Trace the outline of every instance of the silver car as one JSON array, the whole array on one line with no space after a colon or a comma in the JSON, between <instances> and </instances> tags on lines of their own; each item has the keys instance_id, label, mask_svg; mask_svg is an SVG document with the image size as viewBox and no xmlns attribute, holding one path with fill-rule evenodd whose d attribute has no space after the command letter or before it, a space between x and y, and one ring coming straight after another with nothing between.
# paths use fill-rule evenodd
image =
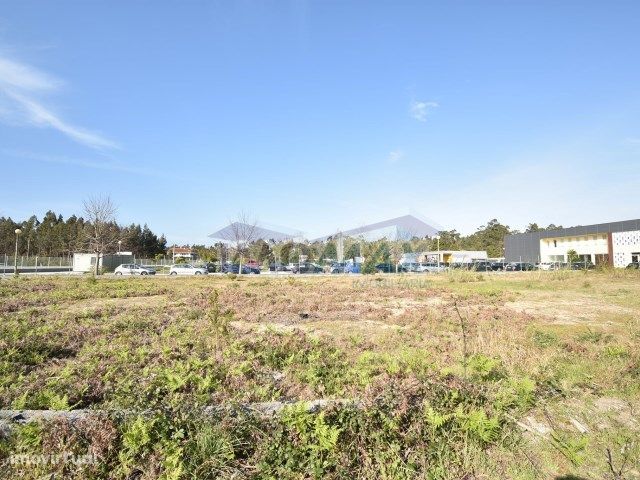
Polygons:
<instances>
[{"instance_id":1,"label":"silver car","mask_svg":"<svg viewBox=\"0 0 640 480\"><path fill-rule=\"evenodd\" d=\"M170 267L169 275L205 275L209 273L206 268L197 267L190 264L175 264Z\"/></svg>"},{"instance_id":2,"label":"silver car","mask_svg":"<svg viewBox=\"0 0 640 480\"><path fill-rule=\"evenodd\" d=\"M118 276L125 275L155 275L155 270L136 264L121 264L114 270L114 274Z\"/></svg>"},{"instance_id":3,"label":"silver car","mask_svg":"<svg viewBox=\"0 0 640 480\"><path fill-rule=\"evenodd\" d=\"M446 270L446 268L444 265L440 264L433 262L435 263L422 263L417 266L415 271L420 272L437 273L442 272Z\"/></svg>"}]
</instances>

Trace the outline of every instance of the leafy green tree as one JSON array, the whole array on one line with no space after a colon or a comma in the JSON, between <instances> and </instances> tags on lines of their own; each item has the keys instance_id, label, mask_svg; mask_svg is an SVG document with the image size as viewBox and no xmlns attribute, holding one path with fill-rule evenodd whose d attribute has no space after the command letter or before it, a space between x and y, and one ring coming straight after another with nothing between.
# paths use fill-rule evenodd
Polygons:
<instances>
[{"instance_id":1,"label":"leafy green tree","mask_svg":"<svg viewBox=\"0 0 640 480\"><path fill-rule=\"evenodd\" d=\"M332 240L327 242L325 246L321 255L320 259L330 259L334 260L337 259L337 249L335 241L332 241Z\"/></svg>"},{"instance_id":2,"label":"leafy green tree","mask_svg":"<svg viewBox=\"0 0 640 480\"><path fill-rule=\"evenodd\" d=\"M10 217L0 217L0 252L9 255L13 255L15 244L15 229L19 228L20 225L12 220Z\"/></svg>"},{"instance_id":3,"label":"leafy green tree","mask_svg":"<svg viewBox=\"0 0 640 480\"><path fill-rule=\"evenodd\" d=\"M293 242L288 242L281 246L279 258L280 256L280 262L283 264L288 264L291 260L290 258L292 250L293 250L294 246Z\"/></svg>"},{"instance_id":4,"label":"leafy green tree","mask_svg":"<svg viewBox=\"0 0 640 480\"><path fill-rule=\"evenodd\" d=\"M7 253L12 255L15 245L15 229L19 227L22 231L18 245L20 255L39 256L65 256L81 250L86 250L85 233L90 225L84 218L72 215L65 221L63 217L50 210L46 212L41 221L34 215L25 221L15 222L10 218L0 217L0 254ZM142 228L138 225L134 224L124 227L113 222L108 225L109 232L117 239L121 241L121 248L126 251L131 251L137 256L153 257L158 254L166 254L166 239L163 234L159 237L146 226ZM117 247L117 240L116 246L110 249L115 251Z\"/></svg>"},{"instance_id":5,"label":"leafy green tree","mask_svg":"<svg viewBox=\"0 0 640 480\"><path fill-rule=\"evenodd\" d=\"M454 229L449 231L443 231L439 232L440 239L439 244L440 250L461 250L462 246L461 234ZM435 250L434 245L437 248L438 241L433 240L431 250Z\"/></svg>"},{"instance_id":6,"label":"leafy green tree","mask_svg":"<svg viewBox=\"0 0 640 480\"><path fill-rule=\"evenodd\" d=\"M581 259L580 257L574 249L571 249L567 251L568 262L571 263L576 263L580 261Z\"/></svg>"},{"instance_id":7,"label":"leafy green tree","mask_svg":"<svg viewBox=\"0 0 640 480\"><path fill-rule=\"evenodd\" d=\"M496 219L491 219L486 225L479 227L475 233L466 238L461 242L463 249L470 250L486 250L489 257L499 257L503 256L504 248L504 237L512 232L508 226L502 224Z\"/></svg>"},{"instance_id":8,"label":"leafy green tree","mask_svg":"<svg viewBox=\"0 0 640 480\"><path fill-rule=\"evenodd\" d=\"M259 239L252 245L250 249L252 257L258 262L262 263L270 258L271 254L271 249L269 245L265 240Z\"/></svg>"},{"instance_id":9,"label":"leafy green tree","mask_svg":"<svg viewBox=\"0 0 640 480\"><path fill-rule=\"evenodd\" d=\"M345 259L355 259L355 258L360 256L360 249L361 247L360 243L351 242L345 249L344 255Z\"/></svg>"}]
</instances>

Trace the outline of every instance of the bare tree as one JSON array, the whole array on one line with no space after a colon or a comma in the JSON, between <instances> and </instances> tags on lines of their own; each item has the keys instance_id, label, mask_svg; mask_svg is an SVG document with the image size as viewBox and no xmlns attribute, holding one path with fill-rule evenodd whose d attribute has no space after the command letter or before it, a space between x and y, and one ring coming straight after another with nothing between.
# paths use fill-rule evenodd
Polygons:
<instances>
[{"instance_id":1,"label":"bare tree","mask_svg":"<svg viewBox=\"0 0 640 480\"><path fill-rule=\"evenodd\" d=\"M88 223L85 227L85 241L88 245L90 251L96 254L95 271L95 275L99 274L100 261L104 254L114 248L118 240L118 230L115 226L115 216L117 209L111 200L109 196L99 196L95 197L90 197L83 202L84 212L86 219Z\"/></svg>"},{"instance_id":2,"label":"bare tree","mask_svg":"<svg viewBox=\"0 0 640 480\"><path fill-rule=\"evenodd\" d=\"M240 212L234 221L231 222L225 239L233 244L239 256L239 274L242 274L243 258L250 244L258 238L258 232L257 221L254 217L244 212Z\"/></svg>"},{"instance_id":3,"label":"bare tree","mask_svg":"<svg viewBox=\"0 0 640 480\"><path fill-rule=\"evenodd\" d=\"M398 265L404 253L402 246L400 241L396 240L391 243L390 253L395 265L395 273L398 273Z\"/></svg>"}]
</instances>

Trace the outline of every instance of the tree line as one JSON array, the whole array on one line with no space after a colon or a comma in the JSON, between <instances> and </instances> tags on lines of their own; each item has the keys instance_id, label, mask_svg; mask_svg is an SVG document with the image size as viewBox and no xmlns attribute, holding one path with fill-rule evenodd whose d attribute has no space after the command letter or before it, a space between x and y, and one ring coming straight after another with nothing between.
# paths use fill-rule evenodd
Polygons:
<instances>
[{"instance_id":1,"label":"tree line","mask_svg":"<svg viewBox=\"0 0 640 480\"><path fill-rule=\"evenodd\" d=\"M504 257L504 236L521 232L501 223L496 219L492 219L469 235L463 235L455 230L441 231L438 236L422 238L415 237L398 240L383 239L375 241L367 241L351 237L344 237L344 258L365 257L368 261L376 263L396 263L404 253L409 253L440 250L461 250L486 251L490 258ZM245 247L247 256L261 264L277 262L284 264L295 262L302 256L311 262L320 262L337 259L337 242L334 238L323 242L288 242L278 243L255 240ZM218 243L212 246L196 245L191 247L200 259L213 262L238 260L237 250L222 243ZM525 230L526 233L563 228L552 224L542 228L536 223L530 223Z\"/></svg>"},{"instance_id":2,"label":"tree line","mask_svg":"<svg viewBox=\"0 0 640 480\"><path fill-rule=\"evenodd\" d=\"M13 254L16 238L14 231L17 227L22 230L18 244L19 255L40 256L66 256L78 251L94 251L89 245L92 229L96 223L88 221L81 216L72 215L66 219L52 211L48 211L41 219L34 215L24 221L15 221L10 218L0 217L0 253ZM455 230L439 232L439 240L435 237L419 238L415 237L402 240L388 240L366 241L355 238L344 238L344 258L351 258L363 256L378 263L392 263L405 253L439 250L485 250L489 257L502 257L504 253L504 236L519 232L493 218L470 235L463 235ZM328 259L337 259L337 240L330 239L323 242L288 242L278 243L254 240L246 248L248 257L261 263L282 263L297 262L302 255L310 262L322 262ZM105 235L112 239L110 249L115 252L118 248L113 240L119 240L121 251L130 251L138 257L152 258L167 253L167 242L164 235L157 236L146 224L120 225L113 220L104 223ZM214 262L231 260L238 261L238 251L222 243L209 246L195 244L191 247L201 260ZM543 228L534 223L530 223L524 232L534 232L562 228L552 224Z\"/></svg>"},{"instance_id":3,"label":"tree line","mask_svg":"<svg viewBox=\"0 0 640 480\"><path fill-rule=\"evenodd\" d=\"M86 220L81 216L72 215L66 219L61 215L49 210L41 219L34 215L26 220L14 220L9 217L0 217L0 254L13 255L15 247L16 237L15 230L19 228L21 232L18 238L18 254L22 256L65 256L81 251L92 251L89 244L91 235L91 230L95 223ZM145 224L120 225L113 220L105 224L104 228L108 230L110 236L121 241L119 245L115 243L111 245L111 251L117 251L118 247L123 251L130 251L138 257L153 257L160 254L165 254L167 241L163 234L158 236Z\"/></svg>"}]
</instances>

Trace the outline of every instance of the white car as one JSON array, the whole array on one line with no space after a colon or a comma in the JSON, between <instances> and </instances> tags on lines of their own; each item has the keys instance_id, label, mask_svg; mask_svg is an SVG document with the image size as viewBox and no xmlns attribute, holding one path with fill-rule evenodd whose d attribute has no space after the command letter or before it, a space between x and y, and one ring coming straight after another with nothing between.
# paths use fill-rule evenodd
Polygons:
<instances>
[{"instance_id":1,"label":"white car","mask_svg":"<svg viewBox=\"0 0 640 480\"><path fill-rule=\"evenodd\" d=\"M170 267L169 275L205 275L209 272L204 268L194 266L190 264L175 264Z\"/></svg>"},{"instance_id":2,"label":"white car","mask_svg":"<svg viewBox=\"0 0 640 480\"><path fill-rule=\"evenodd\" d=\"M544 262L537 264L538 269L541 270L553 270L555 266L553 263L549 263Z\"/></svg>"},{"instance_id":3,"label":"white car","mask_svg":"<svg viewBox=\"0 0 640 480\"><path fill-rule=\"evenodd\" d=\"M125 275L155 275L155 270L136 264L121 264L114 270L114 274L118 276Z\"/></svg>"},{"instance_id":4,"label":"white car","mask_svg":"<svg viewBox=\"0 0 640 480\"><path fill-rule=\"evenodd\" d=\"M437 273L442 272L446 270L446 268L444 265L435 263L421 263L416 266L415 269L416 272L420 272Z\"/></svg>"}]
</instances>

